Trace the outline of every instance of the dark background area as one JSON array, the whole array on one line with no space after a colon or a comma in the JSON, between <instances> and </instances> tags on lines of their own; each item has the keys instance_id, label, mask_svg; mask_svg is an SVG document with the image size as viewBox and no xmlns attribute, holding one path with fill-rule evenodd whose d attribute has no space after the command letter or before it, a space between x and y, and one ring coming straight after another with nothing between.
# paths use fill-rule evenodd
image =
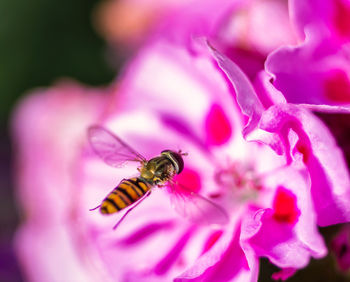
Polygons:
<instances>
[{"instance_id":1,"label":"dark background area","mask_svg":"<svg viewBox=\"0 0 350 282\"><path fill-rule=\"evenodd\" d=\"M12 282L23 281L12 247L12 238L19 221L19 213L15 203L11 172L11 144L8 125L11 112L17 100L29 90L39 86L51 86L58 78L69 77L89 85L101 85L106 84L114 78L115 72L109 66L105 57L106 49L106 44L96 33L92 26L92 12L98 1L94 0L64 0L58 1L36 0L29 1L9 0L0 0L0 93L1 97L0 110L0 242L0 281ZM320 260L313 260L307 268L298 272L290 281L323 281L350 281L347 277L338 273L332 255ZM271 274L278 269L270 264L266 259L262 259L260 281L271 281ZM328 243L339 226L321 229Z\"/></svg>"}]
</instances>

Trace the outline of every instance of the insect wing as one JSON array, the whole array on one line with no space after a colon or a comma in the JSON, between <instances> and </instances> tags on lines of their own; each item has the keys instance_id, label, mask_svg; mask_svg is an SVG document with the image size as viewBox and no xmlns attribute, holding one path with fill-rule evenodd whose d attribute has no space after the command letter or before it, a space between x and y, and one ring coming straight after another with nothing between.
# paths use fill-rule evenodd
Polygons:
<instances>
[{"instance_id":1,"label":"insect wing","mask_svg":"<svg viewBox=\"0 0 350 282\"><path fill-rule=\"evenodd\" d=\"M216 224L223 225L229 222L229 218L227 212L219 205L204 197L199 194L192 191L188 188L180 184L176 183L171 183L168 185L172 186L170 190L171 196L171 201L176 211L182 216L198 224ZM178 192L175 186L180 186L180 190L186 191L184 192Z\"/></svg>"},{"instance_id":2,"label":"insect wing","mask_svg":"<svg viewBox=\"0 0 350 282\"><path fill-rule=\"evenodd\" d=\"M143 156L133 149L126 143L118 137L111 132L104 128L100 126L91 126L88 130L88 138L91 145L96 154L100 156L108 165L115 167L119 167L123 166L126 162L130 161L134 161L145 162L146 160Z\"/></svg>"}]
</instances>

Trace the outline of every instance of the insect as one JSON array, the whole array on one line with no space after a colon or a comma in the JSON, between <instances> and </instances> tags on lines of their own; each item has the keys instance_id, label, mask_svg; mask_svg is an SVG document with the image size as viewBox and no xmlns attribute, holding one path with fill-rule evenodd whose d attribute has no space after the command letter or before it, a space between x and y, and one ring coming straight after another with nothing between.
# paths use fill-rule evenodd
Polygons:
<instances>
[{"instance_id":1,"label":"insect","mask_svg":"<svg viewBox=\"0 0 350 282\"><path fill-rule=\"evenodd\" d=\"M121 167L127 162L133 161L140 163L139 172L139 176L122 180L105 198L100 205L90 210L100 209L101 214L112 214L131 206L114 227L115 230L128 213L150 195L153 188L166 186L173 187L180 184L173 181L174 176L181 173L184 167L183 156L187 155L180 151L164 150L157 156L148 160L120 138L108 130L100 126L91 126L88 130L88 137L91 145L96 154L107 164L114 167ZM174 202L177 202L178 212L186 217L192 217L193 220L199 220L204 219L210 223L216 223L223 224L227 222L228 218L226 212L219 206L182 185L181 186L182 191L188 191L188 193L178 194L175 189L171 189Z\"/></svg>"}]
</instances>

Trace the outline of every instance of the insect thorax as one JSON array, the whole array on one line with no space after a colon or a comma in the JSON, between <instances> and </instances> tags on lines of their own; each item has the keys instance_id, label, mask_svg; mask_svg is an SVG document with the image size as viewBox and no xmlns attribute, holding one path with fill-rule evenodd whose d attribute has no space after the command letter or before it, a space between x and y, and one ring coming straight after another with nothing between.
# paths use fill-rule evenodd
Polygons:
<instances>
[{"instance_id":1,"label":"insect thorax","mask_svg":"<svg viewBox=\"0 0 350 282\"><path fill-rule=\"evenodd\" d=\"M143 166L140 171L141 175L140 175L143 179L152 184L159 184L164 182L172 178L176 173L175 167L174 166L170 160L165 156L161 156L150 159L147 163L146 162Z\"/></svg>"}]
</instances>

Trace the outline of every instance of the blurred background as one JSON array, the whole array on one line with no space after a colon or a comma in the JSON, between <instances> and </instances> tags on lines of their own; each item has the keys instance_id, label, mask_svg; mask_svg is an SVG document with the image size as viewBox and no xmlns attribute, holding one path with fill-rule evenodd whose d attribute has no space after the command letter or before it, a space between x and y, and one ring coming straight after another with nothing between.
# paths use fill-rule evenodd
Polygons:
<instances>
[{"instance_id":1,"label":"blurred background","mask_svg":"<svg viewBox=\"0 0 350 282\"><path fill-rule=\"evenodd\" d=\"M12 238L20 219L20 211L15 202L15 196L11 172L11 144L9 130L9 123L11 116L11 112L18 99L33 88L50 86L60 78L68 77L88 85L98 86L107 84L115 78L117 70L107 63L107 46L104 40L98 35L93 26L92 16L95 8L99 1L95 0L65 0L57 1L35 0L30 1L8 0L0 0L0 93L1 97L0 110L0 215L0 281L25 281L21 274L12 246ZM321 260L314 261L305 269L298 272L290 281L350 281L344 274L338 274L332 254ZM271 275L276 269L267 260L263 258L259 281L271 281ZM340 226L321 229L328 243Z\"/></svg>"},{"instance_id":2,"label":"blurred background","mask_svg":"<svg viewBox=\"0 0 350 282\"><path fill-rule=\"evenodd\" d=\"M89 85L101 85L106 84L114 78L115 73L107 64L105 58L105 43L96 33L92 25L92 12L98 1L94 0L65 0L57 1L35 0L30 1L8 0L0 0L0 93L1 97L0 108L0 227L0 281L23 281L12 247L12 238L19 220L19 211L14 199L14 191L11 176L11 145L9 133L9 123L12 109L20 97L33 88L50 86L59 78L68 77Z\"/></svg>"}]
</instances>

